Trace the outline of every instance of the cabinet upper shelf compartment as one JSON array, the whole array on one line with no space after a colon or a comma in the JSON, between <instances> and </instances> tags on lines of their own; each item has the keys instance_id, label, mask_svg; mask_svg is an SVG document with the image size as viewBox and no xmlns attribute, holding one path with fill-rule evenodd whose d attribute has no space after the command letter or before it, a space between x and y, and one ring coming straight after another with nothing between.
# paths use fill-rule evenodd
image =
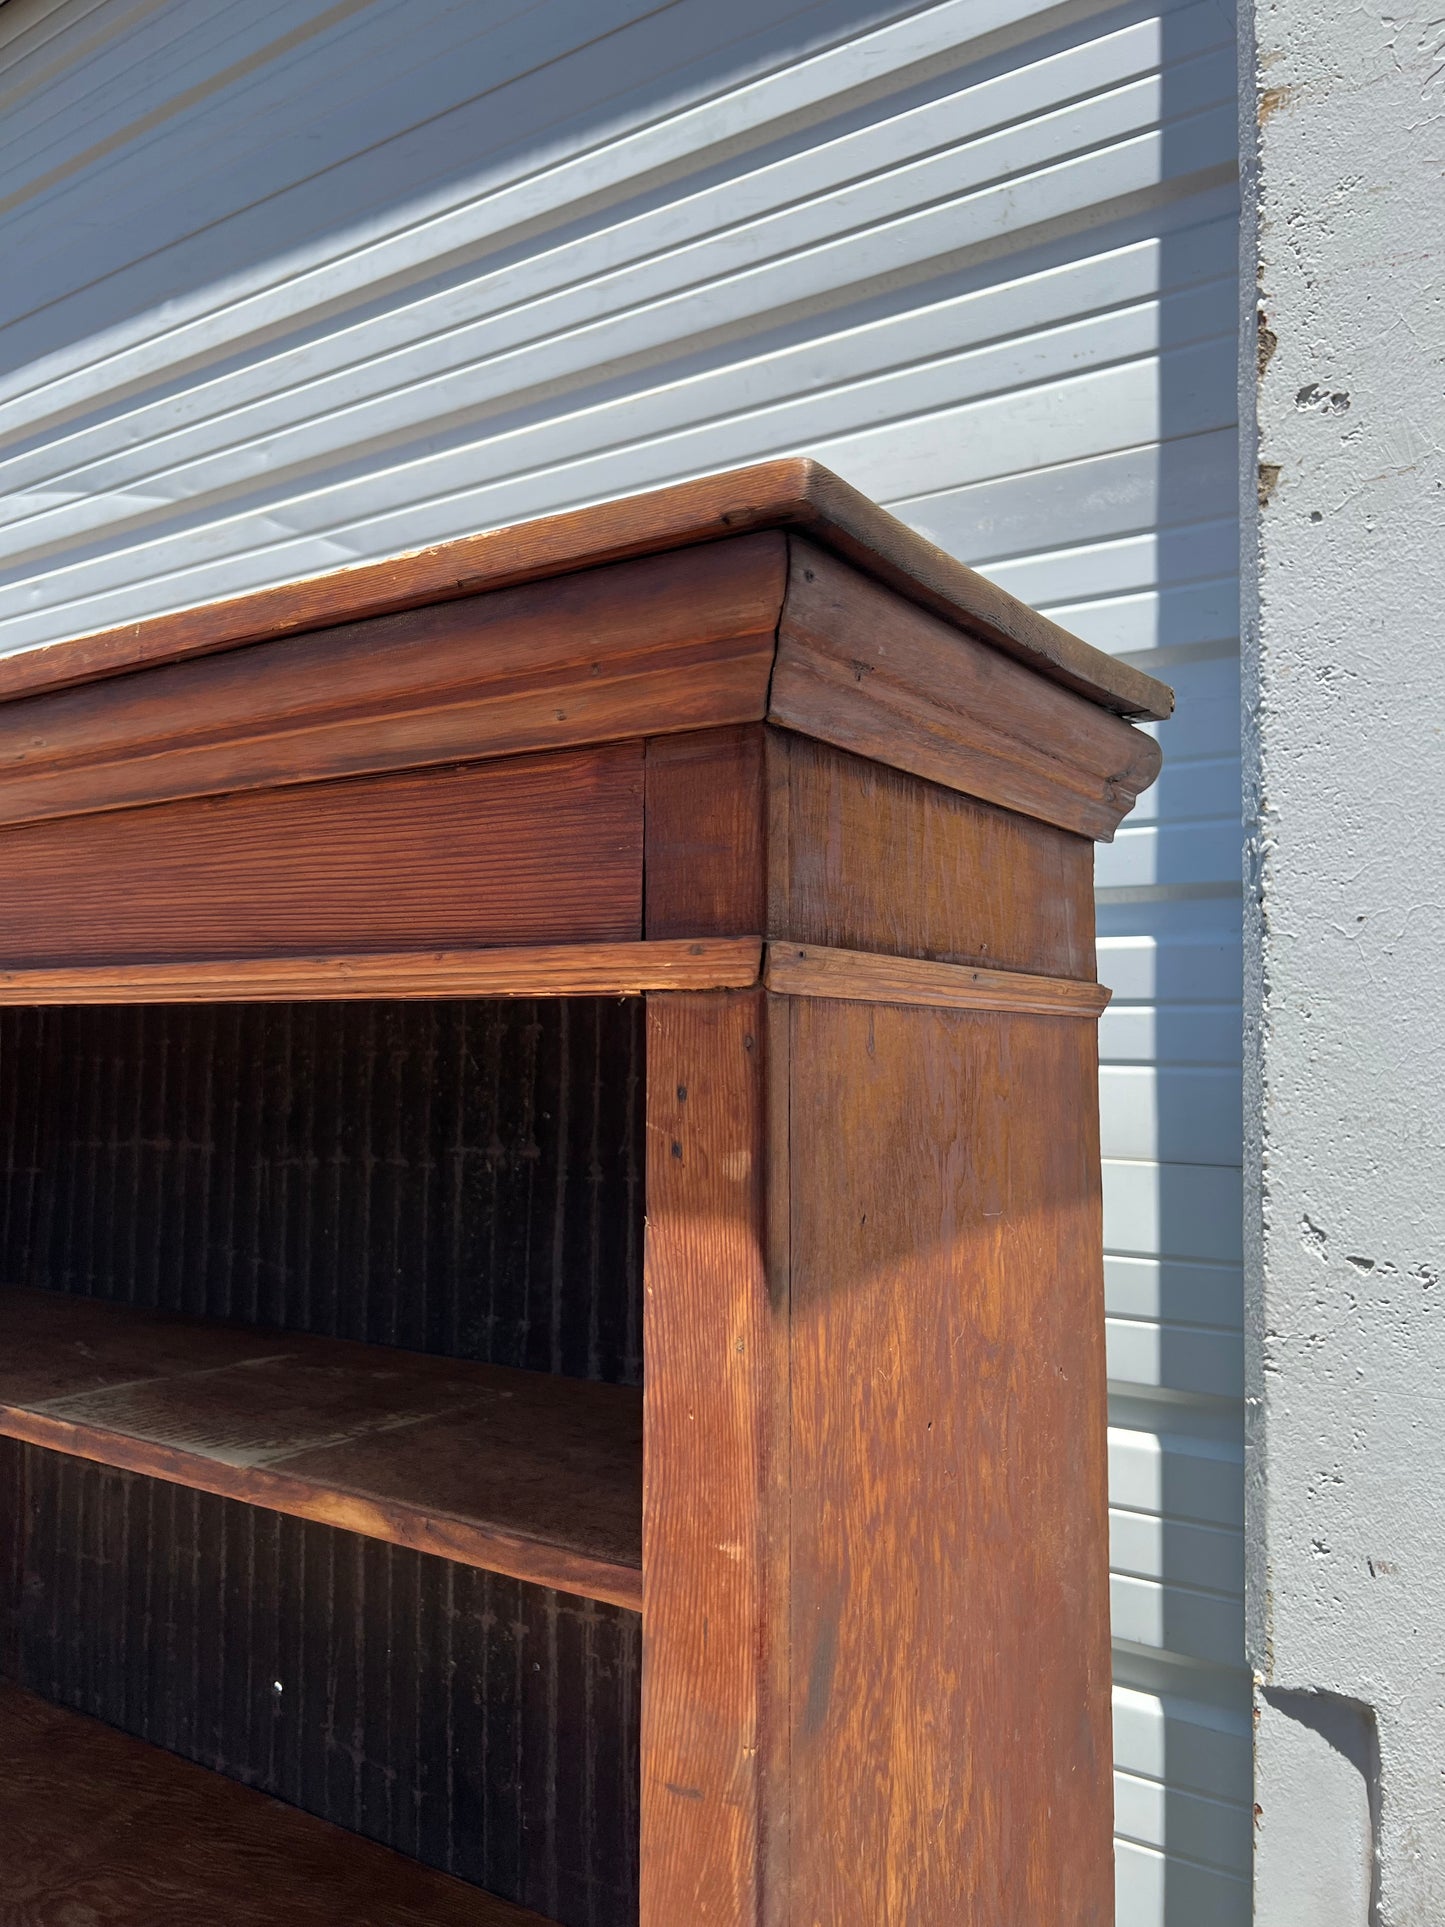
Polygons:
<instances>
[{"instance_id":1,"label":"cabinet upper shelf compartment","mask_svg":"<svg viewBox=\"0 0 1445 1927\"><path fill-rule=\"evenodd\" d=\"M0 1435L334 1526L635 1610L641 1607L642 1404L640 1391L304 1335L196 1323L48 1291L0 1290Z\"/></svg>"}]
</instances>

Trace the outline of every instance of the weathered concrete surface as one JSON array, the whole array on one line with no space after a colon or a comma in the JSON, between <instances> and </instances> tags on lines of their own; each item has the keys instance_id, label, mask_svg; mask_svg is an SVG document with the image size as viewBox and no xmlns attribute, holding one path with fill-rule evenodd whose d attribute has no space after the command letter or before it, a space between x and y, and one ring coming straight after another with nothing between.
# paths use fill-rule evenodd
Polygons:
<instances>
[{"instance_id":1,"label":"weathered concrete surface","mask_svg":"<svg viewBox=\"0 0 1445 1927\"><path fill-rule=\"evenodd\" d=\"M1265 1925L1436 1927L1445 1920L1445 522L1445 13L1440 1L1271 0L1255 10L1259 127L1257 235L1260 298L1259 533L1247 692L1259 818L1251 882L1256 1043L1249 1109L1257 1184L1251 1221L1250 1643L1259 1689L1257 1919Z\"/></svg>"}]
</instances>

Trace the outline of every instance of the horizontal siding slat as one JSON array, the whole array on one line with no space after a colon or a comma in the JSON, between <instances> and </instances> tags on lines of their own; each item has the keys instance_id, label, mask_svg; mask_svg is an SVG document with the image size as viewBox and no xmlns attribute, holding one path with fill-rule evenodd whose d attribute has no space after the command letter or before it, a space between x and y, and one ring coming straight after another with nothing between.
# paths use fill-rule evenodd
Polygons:
<instances>
[{"instance_id":1,"label":"horizontal siding slat","mask_svg":"<svg viewBox=\"0 0 1445 1927\"><path fill-rule=\"evenodd\" d=\"M1243 1585L1243 1533L1166 1520L1114 1507L1111 1514L1111 1565L1117 1575L1171 1583L1213 1594L1241 1592Z\"/></svg>"},{"instance_id":2,"label":"horizontal siding slat","mask_svg":"<svg viewBox=\"0 0 1445 1927\"><path fill-rule=\"evenodd\" d=\"M1177 1065L1193 1063L1239 1064L1242 1055L1241 1016L1238 1006L1167 1004L1157 1007L1119 1002L1117 996L1103 1014L1100 1024L1100 1055L1105 1064L1148 1064Z\"/></svg>"},{"instance_id":3,"label":"horizontal siding slat","mask_svg":"<svg viewBox=\"0 0 1445 1927\"><path fill-rule=\"evenodd\" d=\"M1252 1814L1243 1802L1213 1800L1119 1772L1115 1777L1116 1833L1133 1844L1161 1849L1168 1845L1177 1852L1247 1878L1251 1868L1253 1841Z\"/></svg>"},{"instance_id":4,"label":"horizontal siding slat","mask_svg":"<svg viewBox=\"0 0 1445 1927\"><path fill-rule=\"evenodd\" d=\"M1168 1257L1237 1265L1242 1259L1241 1178L1238 1170L1222 1166L1121 1161L1105 1158L1103 1177L1105 1246L1109 1252L1144 1255L1158 1253Z\"/></svg>"},{"instance_id":5,"label":"horizontal siding slat","mask_svg":"<svg viewBox=\"0 0 1445 1927\"><path fill-rule=\"evenodd\" d=\"M1153 1648L1224 1667L1236 1664L1243 1647L1243 1603L1239 1597L1229 1598L1183 1586L1165 1585L1116 1573L1111 1575L1111 1610L1114 1639L1137 1646Z\"/></svg>"},{"instance_id":6,"label":"horizontal siding slat","mask_svg":"<svg viewBox=\"0 0 1445 1927\"><path fill-rule=\"evenodd\" d=\"M1239 1166L1243 1096L1239 1071L1211 1067L1137 1066L1106 1065L1101 1068L1101 1129L1104 1155L1109 1158L1155 1160L1175 1164Z\"/></svg>"},{"instance_id":7,"label":"horizontal siding slat","mask_svg":"<svg viewBox=\"0 0 1445 1927\"><path fill-rule=\"evenodd\" d=\"M1243 1519L1243 1448L1223 1446L1217 1441L1168 1430L1145 1432L1112 1424L1109 1431L1110 1490L1116 1505L1132 1510L1239 1529Z\"/></svg>"},{"instance_id":8,"label":"horizontal siding slat","mask_svg":"<svg viewBox=\"0 0 1445 1927\"><path fill-rule=\"evenodd\" d=\"M1131 1382L1147 1389L1214 1398L1241 1398L1243 1394L1243 1342L1241 1334L1112 1316L1106 1320L1107 1369L1110 1380Z\"/></svg>"},{"instance_id":9,"label":"horizontal siding slat","mask_svg":"<svg viewBox=\"0 0 1445 1927\"><path fill-rule=\"evenodd\" d=\"M1161 1006L1211 1004L1233 1010L1242 997L1242 962L1236 930L1216 934L1101 936L1098 945L1100 979L1112 987L1117 1005L1122 999Z\"/></svg>"},{"instance_id":10,"label":"horizontal siding slat","mask_svg":"<svg viewBox=\"0 0 1445 1927\"><path fill-rule=\"evenodd\" d=\"M1156 1693L1116 1684L1113 1696L1115 1746L1120 1769L1135 1779L1165 1783L1213 1799L1246 1802L1250 1794L1251 1724L1246 1696L1238 1695L1239 1705L1227 1708L1193 1699L1183 1691Z\"/></svg>"},{"instance_id":11,"label":"horizontal siding slat","mask_svg":"<svg viewBox=\"0 0 1445 1927\"><path fill-rule=\"evenodd\" d=\"M1124 1840L1118 1844L1116 1901L1120 1920L1175 1920L1214 1927L1248 1927L1252 1917L1249 1880L1213 1869L1177 1855L1166 1855Z\"/></svg>"},{"instance_id":12,"label":"horizontal siding slat","mask_svg":"<svg viewBox=\"0 0 1445 1927\"><path fill-rule=\"evenodd\" d=\"M1140 1320L1158 1319L1237 1332L1242 1328L1242 1278L1238 1267L1161 1260L1156 1257L1124 1256L1110 1253L1105 1256L1106 1303L1111 1315Z\"/></svg>"}]
</instances>

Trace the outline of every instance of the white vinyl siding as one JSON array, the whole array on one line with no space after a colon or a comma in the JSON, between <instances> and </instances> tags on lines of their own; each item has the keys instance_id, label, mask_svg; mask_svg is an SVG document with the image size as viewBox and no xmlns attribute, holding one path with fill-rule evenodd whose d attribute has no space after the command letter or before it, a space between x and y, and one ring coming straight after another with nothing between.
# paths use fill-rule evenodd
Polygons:
<instances>
[{"instance_id":1,"label":"white vinyl siding","mask_svg":"<svg viewBox=\"0 0 1445 1927\"><path fill-rule=\"evenodd\" d=\"M1163 778L1098 862L1102 976L1116 994L1102 1025L1121 1919L1123 1927L1238 1927L1249 1917L1250 1733L1241 1628L1240 909L1235 459L1236 115L1232 9L1216 1L1021 0L339 0L7 0L0 21L0 653L784 452L807 451L1014 592L1177 686Z\"/></svg>"}]
</instances>

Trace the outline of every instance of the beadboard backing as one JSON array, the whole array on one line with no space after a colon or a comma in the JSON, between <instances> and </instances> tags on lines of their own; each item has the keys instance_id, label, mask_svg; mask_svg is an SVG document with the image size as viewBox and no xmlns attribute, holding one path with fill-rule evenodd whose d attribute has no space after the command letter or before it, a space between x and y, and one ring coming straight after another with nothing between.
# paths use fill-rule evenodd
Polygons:
<instances>
[{"instance_id":1,"label":"beadboard backing","mask_svg":"<svg viewBox=\"0 0 1445 1927\"><path fill-rule=\"evenodd\" d=\"M142 1477L23 1447L25 1544L7 1670L17 1683L534 1909L561 1927L625 1927L636 1920L640 1620L634 1614Z\"/></svg>"},{"instance_id":2,"label":"beadboard backing","mask_svg":"<svg viewBox=\"0 0 1445 1927\"><path fill-rule=\"evenodd\" d=\"M641 1383L641 999L17 1008L0 1013L0 1275L7 1284L70 1291L169 1311L274 1326L618 1383Z\"/></svg>"},{"instance_id":3,"label":"beadboard backing","mask_svg":"<svg viewBox=\"0 0 1445 1927\"><path fill-rule=\"evenodd\" d=\"M0 1269L6 1282L618 1383L640 1383L642 1000L462 1001L8 1009L0 1017ZM0 1667L20 1685L222 1771L574 1927L622 1927L636 1919L640 1620L633 1614L200 1493L7 1442L0 1452Z\"/></svg>"}]
</instances>

